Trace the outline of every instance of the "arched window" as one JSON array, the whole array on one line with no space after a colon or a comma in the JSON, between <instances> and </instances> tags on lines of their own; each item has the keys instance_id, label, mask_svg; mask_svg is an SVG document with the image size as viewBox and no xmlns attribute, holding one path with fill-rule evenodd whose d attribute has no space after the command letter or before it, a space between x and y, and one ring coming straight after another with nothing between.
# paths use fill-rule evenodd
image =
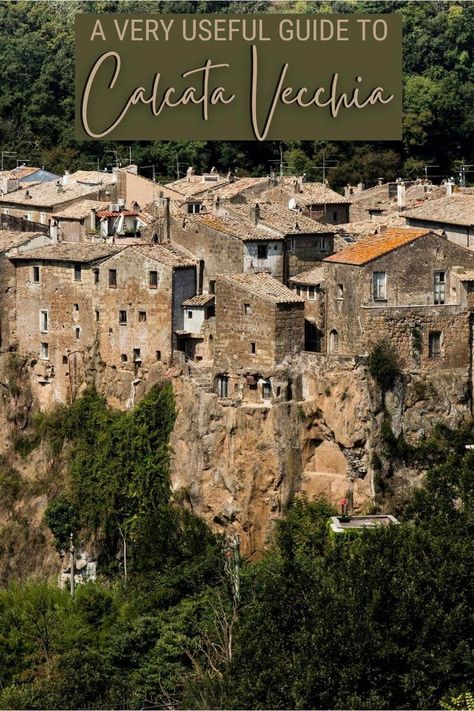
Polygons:
<instances>
[{"instance_id":1,"label":"arched window","mask_svg":"<svg viewBox=\"0 0 474 711\"><path fill-rule=\"evenodd\" d=\"M338 351L338 334L336 330L331 330L330 334L329 335L329 353L337 353Z\"/></svg>"}]
</instances>

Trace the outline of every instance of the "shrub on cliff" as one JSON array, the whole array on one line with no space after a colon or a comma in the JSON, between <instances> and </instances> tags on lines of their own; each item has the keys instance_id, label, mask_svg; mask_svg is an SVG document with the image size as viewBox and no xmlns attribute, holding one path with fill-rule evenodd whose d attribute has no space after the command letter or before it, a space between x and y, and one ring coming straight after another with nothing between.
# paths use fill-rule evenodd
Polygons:
<instances>
[{"instance_id":1,"label":"shrub on cliff","mask_svg":"<svg viewBox=\"0 0 474 711\"><path fill-rule=\"evenodd\" d=\"M393 388L397 379L401 373L398 355L392 345L387 340L382 340L374 345L369 355L368 362L369 372L380 388L383 393Z\"/></svg>"}]
</instances>

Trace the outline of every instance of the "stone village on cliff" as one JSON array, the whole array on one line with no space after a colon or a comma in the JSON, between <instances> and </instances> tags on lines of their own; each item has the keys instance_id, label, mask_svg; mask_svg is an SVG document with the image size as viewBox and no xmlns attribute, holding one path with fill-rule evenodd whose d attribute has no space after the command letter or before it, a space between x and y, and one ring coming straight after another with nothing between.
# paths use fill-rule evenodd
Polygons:
<instances>
[{"instance_id":1,"label":"stone village on cliff","mask_svg":"<svg viewBox=\"0 0 474 711\"><path fill-rule=\"evenodd\" d=\"M231 519L246 536L243 548L252 553L270 518L278 514L293 486L311 495L349 496L352 510L364 511L373 499L371 456L375 426L370 420L368 402L373 396L364 367L373 344L385 339L395 348L408 383L406 392L388 399L394 423L415 439L427 425L423 387L444 388L446 401L428 417L462 419L471 413L472 393L474 280L474 193L451 185L434 186L426 182L382 184L370 189L348 186L345 197L325 185L294 177L239 178L211 171L197 176L191 167L185 177L163 186L141 177L132 165L112 172L80 171L60 177L30 168L2 174L0 204L1 358L16 352L27 364L33 399L42 410L70 401L93 381L113 405L126 409L152 384L163 377L172 378L179 402L189 411L179 415L174 435L174 486L209 488L223 482L220 493L204 504L204 515L218 524ZM259 425L249 429L255 460L260 472L251 485L228 480L229 468L220 461L226 455L237 473L244 466L232 444L232 427L245 436L243 420L258 417ZM295 431L291 414L296 408L307 425L303 433ZM221 417L226 434L212 426ZM271 421L273 446L264 432ZM264 493L258 500L250 490L256 486Z\"/></svg>"}]
</instances>

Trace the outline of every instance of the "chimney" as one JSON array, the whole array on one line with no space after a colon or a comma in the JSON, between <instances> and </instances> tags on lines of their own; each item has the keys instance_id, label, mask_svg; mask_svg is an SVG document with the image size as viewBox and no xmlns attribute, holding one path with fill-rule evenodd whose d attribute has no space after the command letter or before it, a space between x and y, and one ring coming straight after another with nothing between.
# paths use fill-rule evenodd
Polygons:
<instances>
[{"instance_id":1,"label":"chimney","mask_svg":"<svg viewBox=\"0 0 474 711\"><path fill-rule=\"evenodd\" d=\"M70 181L70 175L69 171L65 171L63 176L62 179L62 185L65 186L69 185Z\"/></svg>"},{"instance_id":2,"label":"chimney","mask_svg":"<svg viewBox=\"0 0 474 711\"><path fill-rule=\"evenodd\" d=\"M255 226L258 224L260 217L260 207L257 201L253 207L251 206L249 210L249 219L251 223Z\"/></svg>"},{"instance_id":3,"label":"chimney","mask_svg":"<svg viewBox=\"0 0 474 711\"><path fill-rule=\"evenodd\" d=\"M191 178L194 174L194 168L191 166L189 166L186 172L186 180L187 182L191 182Z\"/></svg>"},{"instance_id":4,"label":"chimney","mask_svg":"<svg viewBox=\"0 0 474 711\"><path fill-rule=\"evenodd\" d=\"M405 198L405 183L401 182L397 182L397 206L399 210L400 210L405 207L406 203Z\"/></svg>"},{"instance_id":5,"label":"chimney","mask_svg":"<svg viewBox=\"0 0 474 711\"><path fill-rule=\"evenodd\" d=\"M171 242L170 225L170 198L165 196L164 213L164 232L165 242Z\"/></svg>"},{"instance_id":6,"label":"chimney","mask_svg":"<svg viewBox=\"0 0 474 711\"><path fill-rule=\"evenodd\" d=\"M446 190L446 196L452 196L453 192L454 184L454 180L453 178L449 178L446 182L446 186L445 184Z\"/></svg>"},{"instance_id":7,"label":"chimney","mask_svg":"<svg viewBox=\"0 0 474 711\"><path fill-rule=\"evenodd\" d=\"M91 208L90 213L90 227L91 231L95 232L97 223L96 222L96 210L95 208Z\"/></svg>"},{"instance_id":8,"label":"chimney","mask_svg":"<svg viewBox=\"0 0 474 711\"><path fill-rule=\"evenodd\" d=\"M379 177L377 181L377 184L380 186L382 186L384 181L382 177Z\"/></svg>"}]
</instances>

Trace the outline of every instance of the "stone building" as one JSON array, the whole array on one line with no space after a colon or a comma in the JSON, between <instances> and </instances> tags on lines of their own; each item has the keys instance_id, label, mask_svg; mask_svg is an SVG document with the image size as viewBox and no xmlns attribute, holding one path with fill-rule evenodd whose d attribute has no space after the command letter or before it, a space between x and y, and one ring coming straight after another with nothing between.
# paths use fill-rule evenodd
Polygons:
<instances>
[{"instance_id":1,"label":"stone building","mask_svg":"<svg viewBox=\"0 0 474 711\"><path fill-rule=\"evenodd\" d=\"M262 200L277 203L293 209L300 209L305 216L325 223L334 225L349 222L349 211L351 203L350 199L329 188L327 184L314 182L305 182L303 178L291 177L284 177L279 179L277 185L271 188L262 195Z\"/></svg>"},{"instance_id":2,"label":"stone building","mask_svg":"<svg viewBox=\"0 0 474 711\"><path fill-rule=\"evenodd\" d=\"M304 300L294 292L266 273L249 273L230 276L218 276L216 284L216 317L215 368L223 373L240 370L254 373L264 369L273 369L287 357L303 349L304 341Z\"/></svg>"},{"instance_id":3,"label":"stone building","mask_svg":"<svg viewBox=\"0 0 474 711\"><path fill-rule=\"evenodd\" d=\"M194 296L182 302L183 314L183 326L181 330L176 331L177 341L177 349L183 352L187 358L199 362L204 361L209 363L213 360L215 329L215 295L203 293Z\"/></svg>"},{"instance_id":4,"label":"stone building","mask_svg":"<svg viewBox=\"0 0 474 711\"><path fill-rule=\"evenodd\" d=\"M66 402L75 396L78 387L86 382L88 372L92 372L101 364L121 373L124 380L130 384L154 364L168 364L172 362L176 339L174 332L183 326L182 302L196 293L196 263L192 256L177 247L160 245L138 244L126 247L92 244L60 243L50 246L9 255L16 272L16 336L18 353L29 357L33 375L33 386L39 389L41 399L45 406L56 401Z\"/></svg>"},{"instance_id":5,"label":"stone building","mask_svg":"<svg viewBox=\"0 0 474 711\"><path fill-rule=\"evenodd\" d=\"M326 315L326 293L324 288L325 276L325 268L322 264L311 269L301 273L290 279L290 287L300 296L304 299L305 307L305 339L304 350L311 352L323 352Z\"/></svg>"},{"instance_id":6,"label":"stone building","mask_svg":"<svg viewBox=\"0 0 474 711\"><path fill-rule=\"evenodd\" d=\"M94 240L98 235L97 222L97 211L108 208L108 203L104 202L99 202L95 200L85 199L56 212L52 213L51 235L59 241L70 242L81 242Z\"/></svg>"},{"instance_id":7,"label":"stone building","mask_svg":"<svg viewBox=\"0 0 474 711\"><path fill-rule=\"evenodd\" d=\"M440 231L446 235L448 239L456 244L473 249L474 245L474 195L456 193L434 200L428 201L418 207L406 211L402 214L410 227Z\"/></svg>"},{"instance_id":8,"label":"stone building","mask_svg":"<svg viewBox=\"0 0 474 711\"><path fill-rule=\"evenodd\" d=\"M382 234L362 239L356 244L328 257L324 262L325 320L324 350L331 354L352 355L363 355L369 352L374 343L382 339L388 339L395 345L404 367L410 369L468 367L470 363L470 312L468 308L468 280L462 281L459 274L459 268L472 269L474 256L471 252L428 230L401 228L392 228Z\"/></svg>"}]
</instances>

